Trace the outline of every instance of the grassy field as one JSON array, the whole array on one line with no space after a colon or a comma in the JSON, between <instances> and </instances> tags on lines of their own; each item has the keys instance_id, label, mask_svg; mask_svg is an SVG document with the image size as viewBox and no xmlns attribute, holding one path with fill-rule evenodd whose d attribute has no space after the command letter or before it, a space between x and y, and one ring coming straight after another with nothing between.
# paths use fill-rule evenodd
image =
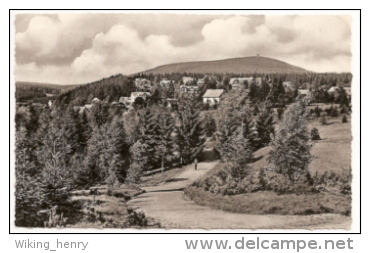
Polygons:
<instances>
[{"instance_id":1,"label":"grassy field","mask_svg":"<svg viewBox=\"0 0 370 253\"><path fill-rule=\"evenodd\" d=\"M185 194L197 204L204 206L208 206L214 209L237 213L260 214L302 215L329 213L336 213L344 215L349 215L351 211L351 199L350 195L345 195L329 193L323 193L308 195L302 195L290 194L278 195L273 192L259 192L248 194L243 194L231 196L223 196L219 194L214 194L208 191L204 191L202 188L190 187L185 190Z\"/></svg>"},{"instance_id":2,"label":"grassy field","mask_svg":"<svg viewBox=\"0 0 370 253\"><path fill-rule=\"evenodd\" d=\"M301 195L291 194L278 195L273 192L260 192L236 195L232 196L223 196L220 194L214 194L201 188L191 186L185 190L185 194L197 204L210 207L221 210L238 213L261 214L303 215L308 214L335 213L345 215L349 215L351 211L351 196L341 194L335 189L330 189L325 193ZM351 165L351 143L352 139L351 128L351 117L347 114L348 123L341 123L342 116L334 118L327 117L328 125L322 125L319 120L315 120L309 123L308 128L311 129L315 127L319 130L321 140L315 142L311 152L315 158L308 168L313 175L317 171L321 174L327 171L332 171L340 175L344 169L348 170ZM254 171L258 171L263 167L268 166L267 158L271 147L265 147L255 152L254 156L256 161L250 164ZM213 169L207 172L200 180L206 179L224 169L224 165L220 163Z\"/></svg>"}]
</instances>

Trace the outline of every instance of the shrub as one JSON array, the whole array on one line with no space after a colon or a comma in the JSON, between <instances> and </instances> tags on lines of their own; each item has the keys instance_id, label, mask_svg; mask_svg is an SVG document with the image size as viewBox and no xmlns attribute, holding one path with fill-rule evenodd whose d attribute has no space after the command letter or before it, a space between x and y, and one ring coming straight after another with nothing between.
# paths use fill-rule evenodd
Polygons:
<instances>
[{"instance_id":1,"label":"shrub","mask_svg":"<svg viewBox=\"0 0 370 253\"><path fill-rule=\"evenodd\" d=\"M319 130L317 128L313 128L311 131L311 140L321 140L320 133L319 135Z\"/></svg>"},{"instance_id":2,"label":"shrub","mask_svg":"<svg viewBox=\"0 0 370 253\"><path fill-rule=\"evenodd\" d=\"M346 116L345 114L342 118L342 123L347 123L348 121Z\"/></svg>"},{"instance_id":3,"label":"shrub","mask_svg":"<svg viewBox=\"0 0 370 253\"><path fill-rule=\"evenodd\" d=\"M338 117L339 115L339 113L337 107L334 107L331 111L330 116L333 117Z\"/></svg>"},{"instance_id":4,"label":"shrub","mask_svg":"<svg viewBox=\"0 0 370 253\"><path fill-rule=\"evenodd\" d=\"M128 216L125 222L125 225L128 227L147 227L148 225L148 221L144 213L142 212L137 212L132 209L132 208L127 208Z\"/></svg>"},{"instance_id":5,"label":"shrub","mask_svg":"<svg viewBox=\"0 0 370 253\"><path fill-rule=\"evenodd\" d=\"M135 162L131 164L127 172L127 174L126 179L127 183L132 184L140 183L141 182L141 178L142 172L143 170L141 165L136 162Z\"/></svg>"},{"instance_id":6,"label":"shrub","mask_svg":"<svg viewBox=\"0 0 370 253\"><path fill-rule=\"evenodd\" d=\"M320 120L320 123L323 125L327 125L327 121L325 116L322 116Z\"/></svg>"}]
</instances>

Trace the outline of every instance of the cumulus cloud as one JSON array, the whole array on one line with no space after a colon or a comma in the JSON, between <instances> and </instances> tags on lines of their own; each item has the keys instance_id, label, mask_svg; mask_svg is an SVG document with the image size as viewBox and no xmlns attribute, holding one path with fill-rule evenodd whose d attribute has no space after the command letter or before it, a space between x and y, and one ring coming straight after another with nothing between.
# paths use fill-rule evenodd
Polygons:
<instances>
[{"instance_id":1,"label":"cumulus cloud","mask_svg":"<svg viewBox=\"0 0 370 253\"><path fill-rule=\"evenodd\" d=\"M82 83L119 73L130 74L160 65L177 62L212 60L248 56L259 54L263 56L279 59L315 71L350 71L351 19L345 16L226 16L150 14L116 14L112 15L102 14L61 14L56 16L28 16L19 22L19 31L16 35L16 80L23 80L59 83Z\"/></svg>"}]
</instances>

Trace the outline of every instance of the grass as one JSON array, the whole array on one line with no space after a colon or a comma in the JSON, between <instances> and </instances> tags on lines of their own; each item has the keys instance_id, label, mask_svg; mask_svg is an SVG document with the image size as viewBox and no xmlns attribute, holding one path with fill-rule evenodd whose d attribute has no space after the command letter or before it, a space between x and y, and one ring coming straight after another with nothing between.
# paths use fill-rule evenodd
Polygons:
<instances>
[{"instance_id":1,"label":"grass","mask_svg":"<svg viewBox=\"0 0 370 253\"><path fill-rule=\"evenodd\" d=\"M161 172L147 176L144 176L141 178L142 182L140 185L142 187L155 186L159 184L167 181L171 179L181 173L184 170L181 168L174 168L163 172L163 175Z\"/></svg>"},{"instance_id":2,"label":"grass","mask_svg":"<svg viewBox=\"0 0 370 253\"><path fill-rule=\"evenodd\" d=\"M214 194L201 188L194 187L190 187L185 190L185 194L198 205L208 206L214 209L237 213L260 214L302 215L328 213L335 213L345 215L350 215L351 209L351 198L349 195L345 195L329 193L323 193L307 195L297 195L293 194L279 195L273 192L260 192L230 196L223 196L219 194Z\"/></svg>"},{"instance_id":3,"label":"grass","mask_svg":"<svg viewBox=\"0 0 370 253\"><path fill-rule=\"evenodd\" d=\"M129 199L143 192L144 191L139 188L123 184L115 189L112 196L108 196L108 187L105 185L93 187L87 190L77 191L72 192L72 200L76 209L76 217L73 217L73 221L69 222L68 227L102 228L109 227L118 228L135 227L135 224L128 224L127 221L131 219L131 221L133 216L137 216L137 213L133 212L127 207L126 202ZM96 189L99 191L99 195L94 196L90 194L89 195L90 189ZM148 226L156 227L160 226L150 219L148 219ZM146 219L144 214L144 219Z\"/></svg>"},{"instance_id":4,"label":"grass","mask_svg":"<svg viewBox=\"0 0 370 253\"><path fill-rule=\"evenodd\" d=\"M302 195L290 194L278 195L273 192L260 192L236 195L232 196L223 196L219 194L214 194L201 188L191 186L185 190L185 194L197 204L221 210L239 213L262 214L303 215L308 214L335 213L345 215L350 215L351 209L351 196L341 194L335 191L331 191L323 193ZM316 126L322 139L316 142L311 152L314 156L314 159L308 168L313 175L317 170L320 174L326 171L332 171L338 174L342 173L343 169L349 169L351 165L351 141L352 141L350 117L348 117L349 122L345 124L341 122L342 115L336 118L327 117L328 121L328 125L323 125L317 120L310 122L308 126L309 130ZM261 168L268 165L267 158L271 147L266 147L259 150L254 153L255 161L250 164L252 170L257 171ZM220 163L216 167L208 172L199 180L203 180L216 174L220 171L224 169L224 164Z\"/></svg>"}]
</instances>

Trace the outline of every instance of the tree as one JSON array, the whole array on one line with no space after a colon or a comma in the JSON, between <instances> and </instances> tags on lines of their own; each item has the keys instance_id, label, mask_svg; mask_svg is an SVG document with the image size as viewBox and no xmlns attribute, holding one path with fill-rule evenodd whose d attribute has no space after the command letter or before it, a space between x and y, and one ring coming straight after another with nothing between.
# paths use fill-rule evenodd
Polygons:
<instances>
[{"instance_id":1,"label":"tree","mask_svg":"<svg viewBox=\"0 0 370 253\"><path fill-rule=\"evenodd\" d=\"M257 117L256 124L257 133L258 139L258 145L256 145L260 148L263 147L268 146L271 140L271 136L275 133L273 113L271 106L268 102L265 102L265 103L261 105L259 111L260 111Z\"/></svg>"},{"instance_id":2,"label":"tree","mask_svg":"<svg viewBox=\"0 0 370 253\"><path fill-rule=\"evenodd\" d=\"M130 153L131 161L130 166L127 173L126 182L133 184L140 183L141 179L142 172L144 171L148 164L149 157L148 154L148 145L138 140L130 149Z\"/></svg>"},{"instance_id":3,"label":"tree","mask_svg":"<svg viewBox=\"0 0 370 253\"><path fill-rule=\"evenodd\" d=\"M311 140L321 140L320 133L319 135L319 130L317 128L313 128L311 131Z\"/></svg>"},{"instance_id":4,"label":"tree","mask_svg":"<svg viewBox=\"0 0 370 253\"><path fill-rule=\"evenodd\" d=\"M157 122L155 118L154 111L153 107L146 109L143 114L140 115L140 120L139 127L140 135L139 139L141 143L146 145L147 147L148 158L147 167L146 169L150 169L155 168L158 164L158 158L155 154L156 151L158 147L160 139L159 140L158 133L158 126Z\"/></svg>"},{"instance_id":5,"label":"tree","mask_svg":"<svg viewBox=\"0 0 370 253\"><path fill-rule=\"evenodd\" d=\"M157 119L157 127L158 145L156 146L155 157L161 161L162 168L168 164L172 161L175 148L175 140L174 133L175 125L174 120L169 112L162 110Z\"/></svg>"},{"instance_id":6,"label":"tree","mask_svg":"<svg viewBox=\"0 0 370 253\"><path fill-rule=\"evenodd\" d=\"M37 216L37 212L40 208L39 195L40 192L38 182L39 178L35 169L35 164L34 162L35 158L33 153L34 147L27 136L27 132L25 127L21 126L16 133L15 142L15 150L16 154L15 161L15 173L16 177L15 194L15 225L18 226L29 227L27 226L33 227L42 225Z\"/></svg>"},{"instance_id":7,"label":"tree","mask_svg":"<svg viewBox=\"0 0 370 253\"><path fill-rule=\"evenodd\" d=\"M310 142L310 133L307 127L307 117L308 113L306 107L306 101L299 100L299 101L291 105L285 112L283 121L279 122L279 130L271 142L272 149L270 152L268 160L273 164L276 171L286 176L293 181L297 180L302 175L307 173L309 164L312 160L312 156L310 152L312 145Z\"/></svg>"},{"instance_id":8,"label":"tree","mask_svg":"<svg viewBox=\"0 0 370 253\"><path fill-rule=\"evenodd\" d=\"M244 137L242 128L239 128L233 135L225 145L224 152L223 160L227 163L227 168L231 176L235 181L239 182L250 173L250 167L247 165L252 161L253 155L252 149L248 140Z\"/></svg>"},{"instance_id":9,"label":"tree","mask_svg":"<svg viewBox=\"0 0 370 253\"><path fill-rule=\"evenodd\" d=\"M200 153L202 151L205 140L204 137L204 130L200 118L199 103L194 99L183 99L179 101L177 115L180 123L177 128L177 142L179 149L180 155L182 158L184 163L187 164L193 161Z\"/></svg>"},{"instance_id":10,"label":"tree","mask_svg":"<svg viewBox=\"0 0 370 253\"><path fill-rule=\"evenodd\" d=\"M41 190L41 198L43 207L50 208L56 205L61 206L65 205L69 201L72 180L72 176L70 167L70 163L75 143L73 134L73 130L69 129L67 125L64 124L64 116L58 108L55 108L51 113L52 119L48 125L48 127L40 140L41 145L37 153L37 157L41 164L41 182L40 186Z\"/></svg>"},{"instance_id":11,"label":"tree","mask_svg":"<svg viewBox=\"0 0 370 253\"><path fill-rule=\"evenodd\" d=\"M118 179L122 181L125 176L125 169L128 165L128 157L127 150L128 148L125 141L125 132L124 134L122 123L118 117L113 119L111 123L106 123L100 127L95 126L92 131L91 138L88 140L87 151L85 159L85 172L81 175L88 179L91 184L105 181L108 176L113 166ZM116 163L111 163L113 159Z\"/></svg>"},{"instance_id":12,"label":"tree","mask_svg":"<svg viewBox=\"0 0 370 253\"><path fill-rule=\"evenodd\" d=\"M214 119L210 113L206 113L208 114L205 114L203 122L204 126L205 134L207 137L211 137L215 133L217 129L215 120Z\"/></svg>"}]
</instances>

